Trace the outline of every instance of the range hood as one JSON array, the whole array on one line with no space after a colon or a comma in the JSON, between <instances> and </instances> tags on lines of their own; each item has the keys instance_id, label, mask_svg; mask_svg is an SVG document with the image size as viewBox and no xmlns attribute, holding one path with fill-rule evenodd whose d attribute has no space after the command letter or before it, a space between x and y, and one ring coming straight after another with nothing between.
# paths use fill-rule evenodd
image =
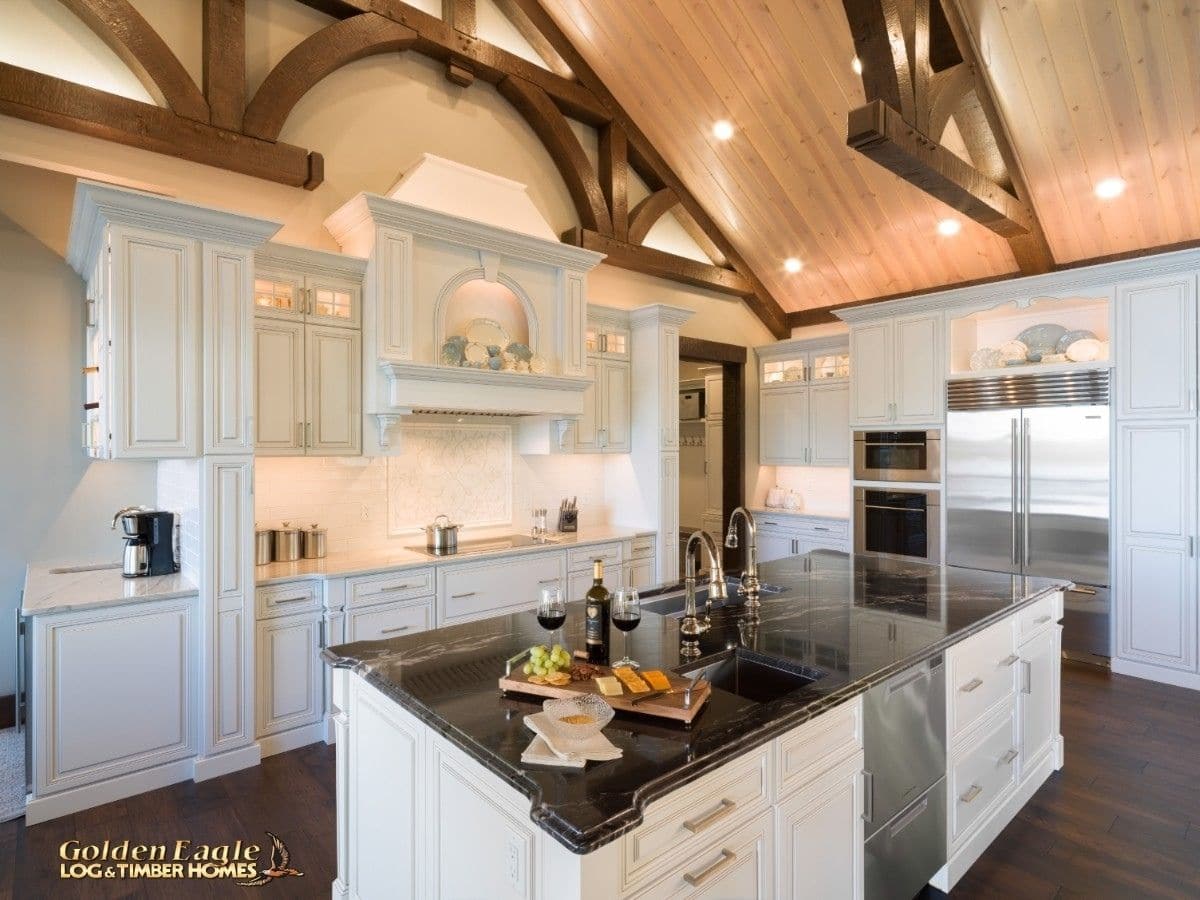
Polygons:
<instances>
[{"instance_id":1,"label":"range hood","mask_svg":"<svg viewBox=\"0 0 1200 900\"><path fill-rule=\"evenodd\" d=\"M422 156L386 196L361 192L333 214L324 223L345 252L369 258L364 289L364 408L380 422L381 445L386 447L386 426L418 411L574 420L584 412L584 394L593 384L586 371L587 274L604 255L561 243L520 183L427 154ZM505 338L488 343L493 351L506 341L528 347L537 359L538 373L457 365L444 349L449 338L464 336L479 321L491 322Z\"/></svg>"}]
</instances>

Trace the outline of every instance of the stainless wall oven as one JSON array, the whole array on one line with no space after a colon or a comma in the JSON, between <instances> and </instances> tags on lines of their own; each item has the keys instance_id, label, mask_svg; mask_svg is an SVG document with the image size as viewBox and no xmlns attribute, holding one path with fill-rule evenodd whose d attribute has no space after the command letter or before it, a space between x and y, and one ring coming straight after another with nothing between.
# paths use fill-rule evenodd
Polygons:
<instances>
[{"instance_id":1,"label":"stainless wall oven","mask_svg":"<svg viewBox=\"0 0 1200 900\"><path fill-rule=\"evenodd\" d=\"M855 504L854 515L855 539L854 548L856 553L874 553L937 564L941 562L940 531L940 491L928 490L856 487L854 492Z\"/></svg>"},{"instance_id":2,"label":"stainless wall oven","mask_svg":"<svg viewBox=\"0 0 1200 900\"><path fill-rule=\"evenodd\" d=\"M922 431L855 431L854 436L854 479L862 481L907 482L937 483L941 482L941 433L937 430Z\"/></svg>"}]
</instances>

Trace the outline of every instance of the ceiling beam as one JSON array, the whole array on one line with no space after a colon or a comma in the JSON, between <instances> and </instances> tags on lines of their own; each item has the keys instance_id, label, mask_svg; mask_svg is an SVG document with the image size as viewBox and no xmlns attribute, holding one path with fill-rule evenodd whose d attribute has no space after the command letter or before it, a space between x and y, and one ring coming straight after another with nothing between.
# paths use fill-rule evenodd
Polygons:
<instances>
[{"instance_id":1,"label":"ceiling beam","mask_svg":"<svg viewBox=\"0 0 1200 900\"><path fill-rule=\"evenodd\" d=\"M244 0L203 0L202 20L203 88L210 110L210 123L218 127L232 131L241 131L243 115L246 103L245 58L245 15Z\"/></svg>"},{"instance_id":2,"label":"ceiling beam","mask_svg":"<svg viewBox=\"0 0 1200 900\"><path fill-rule=\"evenodd\" d=\"M574 75L570 67L546 37L537 28L519 5L512 0L495 0L497 6L501 12L514 26L526 41L553 72L566 79L573 79Z\"/></svg>"},{"instance_id":3,"label":"ceiling beam","mask_svg":"<svg viewBox=\"0 0 1200 900\"><path fill-rule=\"evenodd\" d=\"M728 260L706 231L699 225L687 210L680 206L675 213L675 218L684 230L711 261L716 265L722 267L728 267Z\"/></svg>"},{"instance_id":4,"label":"ceiling beam","mask_svg":"<svg viewBox=\"0 0 1200 900\"><path fill-rule=\"evenodd\" d=\"M751 281L732 269L722 268L655 249L614 239L587 229L575 228L562 235L563 242L606 254L605 263L637 272L683 283L693 286L744 299L754 295L755 288Z\"/></svg>"},{"instance_id":5,"label":"ceiling beam","mask_svg":"<svg viewBox=\"0 0 1200 900\"><path fill-rule=\"evenodd\" d=\"M403 51L416 41L416 33L411 29L373 13L364 13L328 25L301 41L269 72L246 109L243 120L243 131L252 136L268 140L276 140L285 121L297 102L318 82L334 71L352 61L379 53Z\"/></svg>"},{"instance_id":6,"label":"ceiling beam","mask_svg":"<svg viewBox=\"0 0 1200 900\"><path fill-rule=\"evenodd\" d=\"M163 39L127 0L59 0L63 5L77 16L104 41L141 82L156 102L169 108L178 115L201 122L208 122L210 117L209 107L203 95L182 64Z\"/></svg>"},{"instance_id":7,"label":"ceiling beam","mask_svg":"<svg viewBox=\"0 0 1200 900\"><path fill-rule=\"evenodd\" d=\"M664 188L648 195L635 206L630 214L628 242L637 245L642 244L651 228L669 211L679 204L679 198L675 191L669 188Z\"/></svg>"},{"instance_id":8,"label":"ceiling beam","mask_svg":"<svg viewBox=\"0 0 1200 900\"><path fill-rule=\"evenodd\" d=\"M628 175L629 169L627 136L619 124L611 123L600 129L598 139L598 173L601 187L611 215L614 238L627 240L629 225L628 192Z\"/></svg>"},{"instance_id":9,"label":"ceiling beam","mask_svg":"<svg viewBox=\"0 0 1200 900\"><path fill-rule=\"evenodd\" d=\"M292 186L313 189L321 182L322 156L285 143L260 140L181 117L170 110L0 62L0 113L39 123Z\"/></svg>"},{"instance_id":10,"label":"ceiling beam","mask_svg":"<svg viewBox=\"0 0 1200 900\"><path fill-rule=\"evenodd\" d=\"M471 36L475 36L477 32L476 0L442 0L442 19L448 25L460 33Z\"/></svg>"}]
</instances>

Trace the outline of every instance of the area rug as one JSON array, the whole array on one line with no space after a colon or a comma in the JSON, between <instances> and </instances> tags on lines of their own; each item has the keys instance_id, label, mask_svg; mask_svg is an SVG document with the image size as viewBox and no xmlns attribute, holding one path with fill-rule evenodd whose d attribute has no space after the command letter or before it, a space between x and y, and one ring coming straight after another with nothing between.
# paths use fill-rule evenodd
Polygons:
<instances>
[{"instance_id":1,"label":"area rug","mask_svg":"<svg viewBox=\"0 0 1200 900\"><path fill-rule=\"evenodd\" d=\"M0 731L0 823L25 815L25 754L24 736L14 727Z\"/></svg>"}]
</instances>

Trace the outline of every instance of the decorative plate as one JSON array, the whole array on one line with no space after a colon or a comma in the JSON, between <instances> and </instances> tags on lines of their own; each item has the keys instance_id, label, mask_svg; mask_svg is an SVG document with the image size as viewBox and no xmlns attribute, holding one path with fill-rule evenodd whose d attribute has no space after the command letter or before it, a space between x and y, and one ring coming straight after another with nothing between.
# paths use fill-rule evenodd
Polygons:
<instances>
[{"instance_id":1,"label":"decorative plate","mask_svg":"<svg viewBox=\"0 0 1200 900\"><path fill-rule=\"evenodd\" d=\"M998 349L1006 364L1014 362L1024 363L1028 357L1029 348L1020 340L1009 340L1000 345Z\"/></svg>"},{"instance_id":2,"label":"decorative plate","mask_svg":"<svg viewBox=\"0 0 1200 900\"><path fill-rule=\"evenodd\" d=\"M527 363L531 360L533 355L532 351L526 344L514 342L508 344L505 350L519 361L523 361Z\"/></svg>"},{"instance_id":3,"label":"decorative plate","mask_svg":"<svg viewBox=\"0 0 1200 900\"><path fill-rule=\"evenodd\" d=\"M455 336L446 340L442 346L441 353L441 361L443 365L457 367L462 365L464 357L464 352L466 344L466 339L460 336Z\"/></svg>"},{"instance_id":4,"label":"decorative plate","mask_svg":"<svg viewBox=\"0 0 1200 900\"><path fill-rule=\"evenodd\" d=\"M543 357L536 355L532 357L529 363L530 372L537 375L545 374L546 370L546 362Z\"/></svg>"},{"instance_id":5,"label":"decorative plate","mask_svg":"<svg viewBox=\"0 0 1200 900\"><path fill-rule=\"evenodd\" d=\"M786 367L783 373L783 380L789 382L794 382L803 380L803 367L796 365Z\"/></svg>"},{"instance_id":6,"label":"decorative plate","mask_svg":"<svg viewBox=\"0 0 1200 900\"><path fill-rule=\"evenodd\" d=\"M1051 323L1042 323L1025 329L1017 336L1017 340L1023 342L1028 348L1028 359L1032 362L1039 362L1043 355L1055 352L1059 340L1068 331L1065 327Z\"/></svg>"},{"instance_id":7,"label":"decorative plate","mask_svg":"<svg viewBox=\"0 0 1200 900\"><path fill-rule=\"evenodd\" d=\"M509 344L510 338L501 325L494 320L483 318L471 320L465 331L468 341L485 346L494 345L501 347Z\"/></svg>"},{"instance_id":8,"label":"decorative plate","mask_svg":"<svg viewBox=\"0 0 1200 900\"><path fill-rule=\"evenodd\" d=\"M1067 356L1069 360L1076 362L1084 362L1093 361L1103 358L1103 343L1093 338L1083 338L1072 343L1067 349Z\"/></svg>"},{"instance_id":9,"label":"decorative plate","mask_svg":"<svg viewBox=\"0 0 1200 900\"><path fill-rule=\"evenodd\" d=\"M476 342L472 342L467 344L464 355L467 364L473 367L482 367L487 364L489 356L485 346Z\"/></svg>"},{"instance_id":10,"label":"decorative plate","mask_svg":"<svg viewBox=\"0 0 1200 900\"><path fill-rule=\"evenodd\" d=\"M1097 335L1092 331L1084 329L1068 330L1057 342L1054 352L1058 354L1065 354L1067 350L1075 341L1083 339L1096 339Z\"/></svg>"},{"instance_id":11,"label":"decorative plate","mask_svg":"<svg viewBox=\"0 0 1200 900\"><path fill-rule=\"evenodd\" d=\"M977 350L972 354L969 364L971 371L978 371L1003 367L1003 358L1000 352L993 348L984 347Z\"/></svg>"}]
</instances>

